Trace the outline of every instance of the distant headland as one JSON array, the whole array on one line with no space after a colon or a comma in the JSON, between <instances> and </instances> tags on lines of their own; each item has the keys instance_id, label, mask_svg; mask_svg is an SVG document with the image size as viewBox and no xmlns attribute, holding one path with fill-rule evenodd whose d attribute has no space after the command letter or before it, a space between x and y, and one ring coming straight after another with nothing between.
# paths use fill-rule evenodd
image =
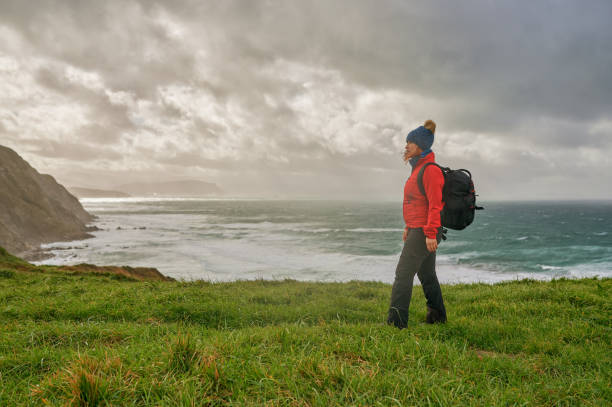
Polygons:
<instances>
[{"instance_id":1,"label":"distant headland","mask_svg":"<svg viewBox=\"0 0 612 407\"><path fill-rule=\"evenodd\" d=\"M77 187L68 187L69 192L78 198L121 198L130 197L131 195L127 193L119 191L87 188Z\"/></svg>"},{"instance_id":2,"label":"distant headland","mask_svg":"<svg viewBox=\"0 0 612 407\"><path fill-rule=\"evenodd\" d=\"M216 196L224 194L223 190L213 183L195 180L180 180L178 181L156 182L142 182L125 184L117 186L114 189L133 196L197 196Z\"/></svg>"}]
</instances>

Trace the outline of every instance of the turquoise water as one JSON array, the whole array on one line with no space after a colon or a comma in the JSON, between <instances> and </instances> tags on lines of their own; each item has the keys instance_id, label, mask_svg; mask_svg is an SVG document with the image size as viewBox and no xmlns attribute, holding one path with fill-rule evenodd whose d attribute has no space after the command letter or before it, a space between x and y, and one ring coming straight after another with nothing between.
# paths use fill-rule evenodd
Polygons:
<instances>
[{"instance_id":1,"label":"turquoise water","mask_svg":"<svg viewBox=\"0 0 612 407\"><path fill-rule=\"evenodd\" d=\"M289 278L320 281L373 280L391 282L402 245L401 239L403 226L401 202L367 202L220 200L130 198L126 199L84 199L82 203L88 211L98 216L96 237L85 241L51 244L55 258L45 263L68 264L83 262L157 267L162 273L180 278L222 281L257 278ZM544 279L559 277L612 276L612 202L554 202L517 203L483 202L486 210L478 212L475 222L464 231L449 231L448 240L442 243L438 252L438 275L443 282L499 281L526 277Z\"/></svg>"},{"instance_id":2,"label":"turquoise water","mask_svg":"<svg viewBox=\"0 0 612 407\"><path fill-rule=\"evenodd\" d=\"M487 210L479 212L473 225L464 231L451 233L449 242L442 251L450 256L456 256L460 264L467 264L474 268L483 268L507 272L520 271L535 273L546 271L559 271L560 275L573 271L578 274L582 272L599 272L603 275L612 275L612 203L590 202L574 203L564 202L539 202L537 203L490 203L486 205Z\"/></svg>"}]
</instances>

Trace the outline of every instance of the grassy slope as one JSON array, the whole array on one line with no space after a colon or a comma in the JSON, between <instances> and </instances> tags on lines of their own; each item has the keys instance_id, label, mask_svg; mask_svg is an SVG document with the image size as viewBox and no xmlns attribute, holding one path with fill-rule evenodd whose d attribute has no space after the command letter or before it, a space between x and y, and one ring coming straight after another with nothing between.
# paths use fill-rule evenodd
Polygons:
<instances>
[{"instance_id":1,"label":"grassy slope","mask_svg":"<svg viewBox=\"0 0 612 407\"><path fill-rule=\"evenodd\" d=\"M311 405L607 405L612 401L611 384L612 368L610 318L612 280L561 280L550 282L521 281L493 285L460 285L443 287L450 323L433 326L424 324L423 292L415 289L409 329L401 331L382 325L391 287L381 283L317 283L260 281L227 283L136 282L118 280L112 275L14 271L6 258L0 266L0 405L76 404L89 405Z\"/></svg>"},{"instance_id":2,"label":"grassy slope","mask_svg":"<svg viewBox=\"0 0 612 407\"><path fill-rule=\"evenodd\" d=\"M8 253L4 248L0 247L0 274L9 275L14 273L14 271L21 271L68 275L96 274L110 276L116 279L132 281L150 281L154 280L165 281L172 281L173 279L162 275L157 269L153 268L122 266L99 266L88 264L79 264L75 266L50 266L48 265L36 266Z\"/></svg>"}]
</instances>

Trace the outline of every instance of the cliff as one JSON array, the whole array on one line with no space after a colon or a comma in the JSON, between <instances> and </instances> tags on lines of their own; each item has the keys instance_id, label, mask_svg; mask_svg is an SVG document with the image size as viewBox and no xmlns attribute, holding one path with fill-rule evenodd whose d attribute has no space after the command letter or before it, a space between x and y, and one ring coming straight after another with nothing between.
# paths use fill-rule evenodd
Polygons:
<instances>
[{"instance_id":1,"label":"cliff","mask_svg":"<svg viewBox=\"0 0 612 407\"><path fill-rule=\"evenodd\" d=\"M56 241L64 241L80 239L89 237L87 223L92 221L93 217L84 210L77 198L72 195L50 175L41 174L33 168L14 151L4 146L0 146L0 245L14 253L22 253L37 249L40 244Z\"/></svg>"}]
</instances>

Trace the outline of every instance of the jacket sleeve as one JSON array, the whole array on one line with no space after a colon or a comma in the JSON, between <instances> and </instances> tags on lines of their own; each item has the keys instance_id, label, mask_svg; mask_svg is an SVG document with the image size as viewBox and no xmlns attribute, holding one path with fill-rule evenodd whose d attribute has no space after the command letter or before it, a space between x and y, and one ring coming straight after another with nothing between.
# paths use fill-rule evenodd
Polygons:
<instances>
[{"instance_id":1,"label":"jacket sleeve","mask_svg":"<svg viewBox=\"0 0 612 407\"><path fill-rule=\"evenodd\" d=\"M434 165L427 167L423 176L423 182L428 202L428 216L427 223L423 228L424 233L427 238L435 239L438 233L438 229L441 225L441 211L443 207L442 196L442 192L444 184L444 177L441 170Z\"/></svg>"}]
</instances>

